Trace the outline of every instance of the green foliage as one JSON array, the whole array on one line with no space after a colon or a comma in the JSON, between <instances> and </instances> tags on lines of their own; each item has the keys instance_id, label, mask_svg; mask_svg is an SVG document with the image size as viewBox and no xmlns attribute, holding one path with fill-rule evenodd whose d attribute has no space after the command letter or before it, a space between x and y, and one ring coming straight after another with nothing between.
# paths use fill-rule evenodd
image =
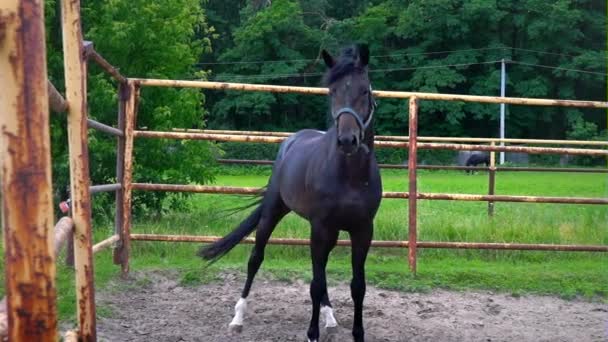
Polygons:
<instances>
[{"instance_id":1,"label":"green foliage","mask_svg":"<svg viewBox=\"0 0 608 342\"><path fill-rule=\"evenodd\" d=\"M279 144L247 143L231 142L221 143L220 148L224 151L223 158L228 159L239 159L262 160L274 160L278 152Z\"/></svg>"},{"instance_id":2,"label":"green foliage","mask_svg":"<svg viewBox=\"0 0 608 342\"><path fill-rule=\"evenodd\" d=\"M341 46L354 42L369 43L371 51L370 69L374 89L383 89L488 95L499 95L500 73L499 59L513 60L507 66L507 96L605 100L606 76L565 70L580 69L606 73L606 2L590 0L519 0L510 2L434 0L339 0L214 1L184 0L110 0L82 2L84 38L94 42L96 49L124 74L133 77L197 79L310 86L320 86L325 65L318 57L323 47L336 54ZM189 89L144 88L136 126L153 130L168 130L174 127L209 128L292 131L303 128L327 128L327 101L324 97L287 94L205 91ZM213 161L219 153L211 143L137 139L135 150L135 180L145 182L204 183L213 180ZM606 125L604 112L599 110L513 106L507 106L507 136L515 138L602 139ZM431 136L496 136L498 131L499 105L453 102L422 101L418 133ZM91 62L88 83L90 117L116 126L117 99L115 82ZM49 77L62 91L63 73L59 2L48 0L45 4ZM91 176L94 184L115 182L115 139L90 131ZM53 170L57 199L66 199L65 185L69 183L65 118L52 117ZM406 101L383 99L378 103L376 133L406 135L408 108ZM161 213L164 193L136 193L136 209L147 208L149 213ZM273 158L272 148L225 146L227 154ZM421 162L451 163L452 154L421 151ZM380 162L403 162L404 151L378 151ZM112 215L110 210L100 210L112 204L111 196L100 196L95 200L96 211ZM599 159L579 158L575 161L582 164L598 164ZM518 63L554 66L559 69L543 68Z\"/></svg>"},{"instance_id":3,"label":"green foliage","mask_svg":"<svg viewBox=\"0 0 608 342\"><path fill-rule=\"evenodd\" d=\"M605 31L606 2L586 0L564 0L549 2L541 0L520 0L512 2L433 0L382 0L378 1L356 0L347 1L327 0L304 1L282 0L269 5L253 7L240 1L225 1L221 6L210 4L216 11L210 20L233 33L222 32L224 52L216 54L209 62L239 62L210 66L218 80L313 86L320 85L319 73L324 71L324 64L318 60L319 49L326 48L334 52L349 42L367 42L372 52L371 75L375 89L382 89L487 95L496 96L500 91L500 63L485 63L503 59L532 64L606 72ZM295 102L285 101L286 95L231 93L225 95L219 94L209 98L211 110L210 127L254 130L261 129L295 130L304 127L323 128L326 123L324 112L327 106L323 100L313 96L299 96ZM606 76L508 63L507 68L507 96L605 100ZM507 106L507 136L517 138L536 138L597 137L598 127L605 127L605 115L600 110L580 110L574 120L569 109L519 106ZM498 136L499 105L449 102L424 101L421 105L420 134L448 136ZM407 104L403 101L383 99L377 111L376 129L379 134L404 134L407 130ZM235 7L242 9L239 16L234 16ZM233 8L228 11L226 3L232 3ZM436 68L443 65L455 65L448 68ZM247 63L251 61L267 61L263 63Z\"/></svg>"},{"instance_id":4,"label":"green foliage","mask_svg":"<svg viewBox=\"0 0 608 342\"><path fill-rule=\"evenodd\" d=\"M134 77L169 78L177 79L190 78L204 78L206 74L193 68L203 54L210 52L213 29L208 27L200 1L196 0L129 1L123 0L114 0L99 2L84 2L82 8L84 33L85 39L93 41L96 50L120 70L123 75ZM206 183L213 178L214 146L210 143L155 140L138 140L135 144L134 180L144 182L185 183ZM201 91L190 89L142 89L137 126L157 130L169 130L173 127L202 128L206 112L204 108L205 98ZM90 63L88 83L88 102L90 117L107 124L117 125L117 86L100 68ZM116 139L91 130L89 136L90 175L93 184L115 183ZM53 120L52 132L54 171L56 188L63 189L68 184L66 130L64 120ZM49 72L52 79L62 80L64 71L60 68L61 52L56 35L60 30L56 4L50 0L46 6L49 37ZM160 214L164 193L136 193L133 201L136 212L144 211L150 214ZM107 197L97 196L94 201L95 213L99 219L107 218L113 214L109 208L114 202ZM60 192L59 197L63 199L68 195Z\"/></svg>"}]
</instances>

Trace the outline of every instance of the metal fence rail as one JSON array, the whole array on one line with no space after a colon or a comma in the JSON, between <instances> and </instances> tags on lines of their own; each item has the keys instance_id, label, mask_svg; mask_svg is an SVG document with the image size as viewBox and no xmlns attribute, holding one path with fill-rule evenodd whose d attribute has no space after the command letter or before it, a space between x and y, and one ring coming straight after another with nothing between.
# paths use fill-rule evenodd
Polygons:
<instances>
[{"instance_id":1,"label":"metal fence rail","mask_svg":"<svg viewBox=\"0 0 608 342\"><path fill-rule=\"evenodd\" d=\"M500 243L468 242L443 242L421 241L416 243L419 248L454 249L479 249L502 250L526 250L549 251L593 252L608 252L608 246L598 245L570 245L548 244L534 244ZM130 239L140 241L184 242L207 243L211 243L219 240L222 237L214 236L180 235L146 234L131 234ZM267 244L280 245L296 245L305 246L310 244L310 239L284 238L270 238ZM410 248L409 241L398 241L372 240L371 247L396 248ZM350 246L350 240L337 240L337 246ZM255 244L255 238L244 238L241 243L248 244Z\"/></svg>"},{"instance_id":2,"label":"metal fence rail","mask_svg":"<svg viewBox=\"0 0 608 342\"><path fill-rule=\"evenodd\" d=\"M522 172L562 172L585 173L608 173L608 169L602 168L584 168L562 167L495 167L495 171ZM479 166L465 166L443 165L417 165L417 169L422 170L448 170L471 171L488 171L491 167ZM236 159L216 159L217 163L230 165L233 164L266 165L274 165L274 160L258 160ZM402 164L379 164L379 168L390 169L408 169L408 165Z\"/></svg>"}]
</instances>

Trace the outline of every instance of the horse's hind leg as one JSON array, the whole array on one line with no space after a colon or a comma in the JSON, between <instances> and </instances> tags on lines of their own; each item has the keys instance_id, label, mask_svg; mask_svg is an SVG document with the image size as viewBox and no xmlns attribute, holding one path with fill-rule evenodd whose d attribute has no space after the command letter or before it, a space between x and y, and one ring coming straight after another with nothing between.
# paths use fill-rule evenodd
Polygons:
<instances>
[{"instance_id":1,"label":"horse's hind leg","mask_svg":"<svg viewBox=\"0 0 608 342\"><path fill-rule=\"evenodd\" d=\"M278 223L289 211L277 192L267 193L263 203L264 207L256 232L256 241L248 262L248 268L247 279L240 298L235 306L235 315L229 326L232 331L239 332L242 330L243 321L247 305L246 299L248 296L254 279L264 259L264 253L265 247L271 234Z\"/></svg>"}]
</instances>

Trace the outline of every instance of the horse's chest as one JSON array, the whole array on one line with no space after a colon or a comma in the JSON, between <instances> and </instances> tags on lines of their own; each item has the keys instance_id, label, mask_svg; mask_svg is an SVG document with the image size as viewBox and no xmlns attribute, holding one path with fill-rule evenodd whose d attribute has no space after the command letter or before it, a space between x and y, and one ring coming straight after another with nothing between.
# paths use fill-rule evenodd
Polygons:
<instances>
[{"instance_id":1,"label":"horse's chest","mask_svg":"<svg viewBox=\"0 0 608 342\"><path fill-rule=\"evenodd\" d=\"M350 189L346 188L341 191L329 194L324 198L326 199L325 203L330 210L328 210L328 219L344 222L348 222L366 220L370 218L377 208L377 204L373 194L371 189L366 188L358 189Z\"/></svg>"}]
</instances>

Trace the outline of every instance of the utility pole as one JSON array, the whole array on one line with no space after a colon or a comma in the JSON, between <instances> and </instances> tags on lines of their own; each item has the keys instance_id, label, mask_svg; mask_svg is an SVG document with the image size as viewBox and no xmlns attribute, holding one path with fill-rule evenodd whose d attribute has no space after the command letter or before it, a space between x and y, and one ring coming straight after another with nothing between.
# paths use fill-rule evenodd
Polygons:
<instances>
[{"instance_id":1,"label":"utility pole","mask_svg":"<svg viewBox=\"0 0 608 342\"><path fill-rule=\"evenodd\" d=\"M505 104L501 102L500 107L500 139L505 139ZM501 92L500 96L505 98L506 71L505 61L504 57L501 61ZM505 155L502 150L500 153L500 164L504 164L505 160ZM504 141L501 141L500 145L504 147Z\"/></svg>"}]
</instances>

